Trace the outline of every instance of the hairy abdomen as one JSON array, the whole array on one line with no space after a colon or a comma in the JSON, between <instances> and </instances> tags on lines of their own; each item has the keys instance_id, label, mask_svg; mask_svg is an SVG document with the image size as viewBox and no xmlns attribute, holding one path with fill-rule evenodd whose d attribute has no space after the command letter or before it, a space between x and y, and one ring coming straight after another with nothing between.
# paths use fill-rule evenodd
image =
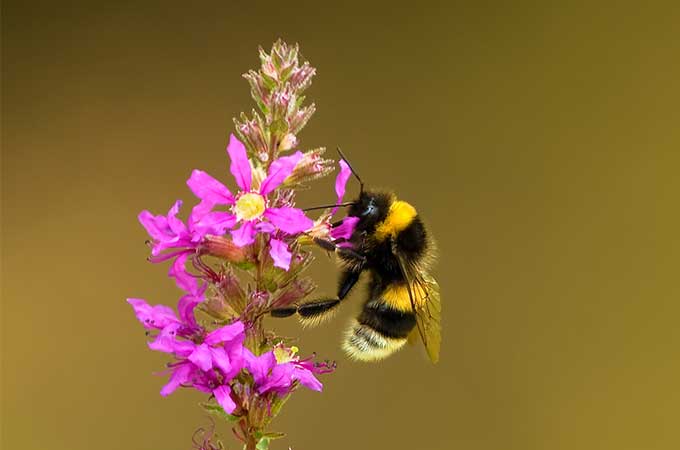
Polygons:
<instances>
[{"instance_id":1,"label":"hairy abdomen","mask_svg":"<svg viewBox=\"0 0 680 450\"><path fill-rule=\"evenodd\" d=\"M348 356L355 359L365 361L371 361L383 359L398 350L406 343L408 335L416 325L415 316L411 310L400 310L380 299L373 299L368 301L357 319L353 320L346 334L343 347Z\"/></svg>"}]
</instances>

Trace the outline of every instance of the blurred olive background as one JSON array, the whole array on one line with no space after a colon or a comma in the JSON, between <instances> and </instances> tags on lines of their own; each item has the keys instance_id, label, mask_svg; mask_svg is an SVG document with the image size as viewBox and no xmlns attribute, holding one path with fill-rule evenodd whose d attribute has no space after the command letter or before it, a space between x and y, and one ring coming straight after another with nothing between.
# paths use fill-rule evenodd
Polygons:
<instances>
[{"instance_id":1,"label":"blurred olive background","mask_svg":"<svg viewBox=\"0 0 680 450\"><path fill-rule=\"evenodd\" d=\"M319 72L308 96L319 110L300 137L302 148L340 145L369 184L391 188L418 207L438 241L441 256L435 273L443 288L445 338L440 365L431 367L418 349L408 349L377 365L347 362L338 346L341 333L360 303L359 290L328 326L301 331L294 319L269 323L283 334L301 336L301 351L339 360L338 372L324 378L325 393L299 392L272 426L288 435L271 448L318 449L671 449L680 447L679 239L680 6L676 3L639 5L548 2L427 5L228 2L4 2L2 8L2 441L3 449L190 449L192 431L208 422L196 403L204 397L184 390L162 399L158 393L166 379L154 375L168 358L146 349L144 333L125 300L128 295L173 305L180 293L166 276L166 266L146 263L145 233L135 217L142 208L164 213L175 199L194 200L184 182L194 167L231 182L224 149L234 116L253 107L242 73L258 66L257 45L268 48L278 36L296 43ZM313 270L322 294L335 290L335 264L321 253ZM332 177L301 196L301 205L313 205L333 199ZM226 425L218 428L230 448L235 448Z\"/></svg>"}]
</instances>

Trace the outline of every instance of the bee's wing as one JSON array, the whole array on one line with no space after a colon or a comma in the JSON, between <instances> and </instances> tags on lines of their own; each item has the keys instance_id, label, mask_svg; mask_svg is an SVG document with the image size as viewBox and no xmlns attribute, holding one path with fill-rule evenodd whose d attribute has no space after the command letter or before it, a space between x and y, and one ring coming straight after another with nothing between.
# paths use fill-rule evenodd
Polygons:
<instances>
[{"instance_id":1,"label":"bee's wing","mask_svg":"<svg viewBox=\"0 0 680 450\"><path fill-rule=\"evenodd\" d=\"M441 311L440 290L437 281L428 274L424 273L412 264L408 263L405 259L393 246L392 251L398 261L406 282L412 309L415 314L418 331L431 361L436 364L439 358L441 339ZM415 297L423 299L423 301L416 303Z\"/></svg>"}]
</instances>

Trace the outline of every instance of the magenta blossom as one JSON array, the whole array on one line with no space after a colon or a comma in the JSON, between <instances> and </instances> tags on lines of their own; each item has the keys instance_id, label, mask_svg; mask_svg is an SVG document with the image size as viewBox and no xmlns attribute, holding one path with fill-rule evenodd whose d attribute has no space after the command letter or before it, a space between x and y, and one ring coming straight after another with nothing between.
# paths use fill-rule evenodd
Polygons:
<instances>
[{"instance_id":1,"label":"magenta blossom","mask_svg":"<svg viewBox=\"0 0 680 450\"><path fill-rule=\"evenodd\" d=\"M329 364L316 365L309 360L301 360L296 355L297 347L287 348L280 345L271 350L259 356L253 355L248 349L244 349L243 356L246 369L252 374L258 394L264 394L271 391L281 396L285 395L290 392L295 381L311 390L322 391L322 383L313 375L328 372L333 370Z\"/></svg>"},{"instance_id":2,"label":"magenta blossom","mask_svg":"<svg viewBox=\"0 0 680 450\"><path fill-rule=\"evenodd\" d=\"M137 217L152 239L152 262L161 262L185 253L193 253L207 234L217 234L218 230L210 218L205 217L205 212L200 204L193 208L188 220L188 225L176 217L183 202L178 199L166 215L154 215L145 209ZM169 249L179 249L166 253L161 253Z\"/></svg>"},{"instance_id":3,"label":"magenta blossom","mask_svg":"<svg viewBox=\"0 0 680 450\"><path fill-rule=\"evenodd\" d=\"M288 270L290 263L291 254L287 244L277 237L276 231L289 235L298 234L312 227L313 223L300 209L291 207L270 207L268 197L292 172L303 156L301 152L297 152L292 155L278 158L271 163L267 177L261 182L258 188L253 188L252 179L252 167L243 144L232 133L227 150L231 161L230 170L240 190L236 195L232 194L227 187L203 171L194 170L187 183L192 191L202 201L197 207L200 212L205 214L197 223L199 228L206 226L218 230L218 234L223 234L226 230L230 230L234 244L241 247L254 243L256 233L265 233L270 235L270 252L275 266ZM230 211L210 211L216 205L225 205L230 207ZM242 225L237 229L233 228L238 224Z\"/></svg>"},{"instance_id":4,"label":"magenta blossom","mask_svg":"<svg viewBox=\"0 0 680 450\"><path fill-rule=\"evenodd\" d=\"M230 413L237 407L230 395L231 391L228 383L243 369L243 343L245 338L244 325L239 321L222 327L208 333L197 325L193 312L197 303L190 299L183 302L190 294L179 301L179 319L172 309L163 305L150 306L142 299L128 299L128 303L132 305L139 321L149 330L160 330L155 340L149 343L150 349L174 355L177 361L171 364L172 373L168 382L161 390L161 395L167 396L181 386L193 387L204 392L212 393L226 412Z\"/></svg>"},{"instance_id":5,"label":"magenta blossom","mask_svg":"<svg viewBox=\"0 0 680 450\"><path fill-rule=\"evenodd\" d=\"M212 393L222 408L228 413L234 412L236 404L231 397L231 389L228 383L243 369L243 343L245 338L243 322L238 321L217 329L207 334L200 343L188 340L180 340L173 336L159 342L150 343L150 349L172 354L179 360L173 365L172 373L169 381L161 391L161 395L166 396L173 392L180 386L191 386L203 392Z\"/></svg>"}]
</instances>

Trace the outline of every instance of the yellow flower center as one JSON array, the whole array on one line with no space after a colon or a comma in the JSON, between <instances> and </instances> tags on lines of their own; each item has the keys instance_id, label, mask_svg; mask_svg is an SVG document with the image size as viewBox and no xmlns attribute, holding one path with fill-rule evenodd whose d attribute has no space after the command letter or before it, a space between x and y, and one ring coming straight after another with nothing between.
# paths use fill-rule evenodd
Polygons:
<instances>
[{"instance_id":1,"label":"yellow flower center","mask_svg":"<svg viewBox=\"0 0 680 450\"><path fill-rule=\"evenodd\" d=\"M245 193L236 202L234 208L234 212L236 215L238 220L246 220L250 221L259 217L265 212L265 201L264 197L257 193Z\"/></svg>"},{"instance_id":2,"label":"yellow flower center","mask_svg":"<svg viewBox=\"0 0 680 450\"><path fill-rule=\"evenodd\" d=\"M289 349L281 346L276 346L273 351L274 351L274 355L278 364L283 364L292 361L296 361L296 356L295 356L299 349L295 346L293 346Z\"/></svg>"}]
</instances>

